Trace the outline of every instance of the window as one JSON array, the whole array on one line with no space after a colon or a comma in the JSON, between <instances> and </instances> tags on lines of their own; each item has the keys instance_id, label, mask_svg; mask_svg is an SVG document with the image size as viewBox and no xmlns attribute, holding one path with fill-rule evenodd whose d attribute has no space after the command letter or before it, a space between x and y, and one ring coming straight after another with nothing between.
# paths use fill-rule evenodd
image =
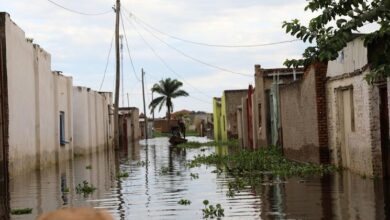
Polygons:
<instances>
[{"instance_id":1,"label":"window","mask_svg":"<svg viewBox=\"0 0 390 220\"><path fill-rule=\"evenodd\" d=\"M60 143L61 145L65 145L67 143L65 139L65 114L62 110L60 113Z\"/></svg>"}]
</instances>

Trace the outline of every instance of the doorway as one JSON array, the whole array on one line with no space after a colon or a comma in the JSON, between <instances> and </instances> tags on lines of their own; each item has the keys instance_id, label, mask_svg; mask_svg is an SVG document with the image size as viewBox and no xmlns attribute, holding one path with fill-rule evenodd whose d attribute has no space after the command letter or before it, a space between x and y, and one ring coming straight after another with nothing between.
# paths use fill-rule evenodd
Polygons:
<instances>
[{"instance_id":1,"label":"doorway","mask_svg":"<svg viewBox=\"0 0 390 220\"><path fill-rule=\"evenodd\" d=\"M340 90L338 94L339 105L339 114L340 136L340 144L341 162L340 164L344 167L350 167L350 148L349 150L350 145L349 141L350 139L349 137L354 130L354 112L353 91L353 87L348 87Z\"/></svg>"},{"instance_id":2,"label":"doorway","mask_svg":"<svg viewBox=\"0 0 390 220\"><path fill-rule=\"evenodd\" d=\"M380 102L380 123L381 139L382 161L383 173L383 177L388 178L390 177L390 163L389 136L389 121L388 100L388 95L387 86L384 86L379 88Z\"/></svg>"}]
</instances>

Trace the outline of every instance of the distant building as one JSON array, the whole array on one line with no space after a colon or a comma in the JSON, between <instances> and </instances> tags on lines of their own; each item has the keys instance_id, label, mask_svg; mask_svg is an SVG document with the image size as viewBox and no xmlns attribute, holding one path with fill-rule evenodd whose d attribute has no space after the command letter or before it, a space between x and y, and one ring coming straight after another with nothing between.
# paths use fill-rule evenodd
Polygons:
<instances>
[{"instance_id":1,"label":"distant building","mask_svg":"<svg viewBox=\"0 0 390 220\"><path fill-rule=\"evenodd\" d=\"M214 132L214 139L221 141L226 141L230 139L238 139L237 116L237 106L241 104L241 99L247 95L248 90L243 89L241 90L225 90L221 98L213 98L213 110Z\"/></svg>"},{"instance_id":2,"label":"distant building","mask_svg":"<svg viewBox=\"0 0 390 220\"><path fill-rule=\"evenodd\" d=\"M129 107L131 108L119 108L119 127L120 145L123 146L127 147L129 143L131 143L137 141L141 138L141 133L139 119L139 109L134 107Z\"/></svg>"}]
</instances>

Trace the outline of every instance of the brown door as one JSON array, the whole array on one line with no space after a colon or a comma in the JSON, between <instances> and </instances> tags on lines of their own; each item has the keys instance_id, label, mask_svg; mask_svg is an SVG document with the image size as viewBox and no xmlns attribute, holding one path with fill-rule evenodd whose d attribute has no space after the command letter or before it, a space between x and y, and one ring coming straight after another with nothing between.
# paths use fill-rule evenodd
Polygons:
<instances>
[{"instance_id":1,"label":"brown door","mask_svg":"<svg viewBox=\"0 0 390 220\"><path fill-rule=\"evenodd\" d=\"M380 89L379 87L380 97L380 120L381 140L382 158L383 172L383 176L386 177L390 177L390 163L389 136L389 119L388 102L388 98L387 87L381 87Z\"/></svg>"}]
</instances>

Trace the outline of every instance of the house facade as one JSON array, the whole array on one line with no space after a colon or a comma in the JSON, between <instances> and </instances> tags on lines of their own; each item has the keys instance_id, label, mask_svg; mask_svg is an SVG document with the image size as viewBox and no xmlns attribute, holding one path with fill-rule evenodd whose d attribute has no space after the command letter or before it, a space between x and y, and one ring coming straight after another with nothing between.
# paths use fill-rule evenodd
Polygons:
<instances>
[{"instance_id":1,"label":"house facade","mask_svg":"<svg viewBox=\"0 0 390 220\"><path fill-rule=\"evenodd\" d=\"M77 86L78 87L73 87L73 128L74 136L73 140L74 146L74 153L77 155L83 155L92 153L96 151L108 148L111 145L113 136L112 97L112 93L103 93L94 91L89 88Z\"/></svg>"},{"instance_id":2,"label":"house facade","mask_svg":"<svg viewBox=\"0 0 390 220\"><path fill-rule=\"evenodd\" d=\"M327 75L328 79L326 86L329 142L332 152L332 161L333 163L364 175L389 176L390 165L389 164L389 130L388 97L388 82L384 80L376 82L372 85L369 85L364 78L370 71L369 65L371 57L376 48L364 46L363 38L358 37L348 43L343 50L339 52L339 58L328 63Z\"/></svg>"},{"instance_id":3,"label":"house facade","mask_svg":"<svg viewBox=\"0 0 390 220\"><path fill-rule=\"evenodd\" d=\"M120 142L120 146L127 147L129 143L132 143L139 140L141 137L141 133L139 119L139 109L134 107L131 107L127 108L119 108L119 123L120 127L119 130Z\"/></svg>"},{"instance_id":4,"label":"house facade","mask_svg":"<svg viewBox=\"0 0 390 220\"><path fill-rule=\"evenodd\" d=\"M238 139L237 114L237 106L241 104L241 99L247 95L247 89L243 89L241 90L225 90L221 98L213 98L213 110L214 132L214 139L220 141L227 141L230 139Z\"/></svg>"},{"instance_id":5,"label":"house facade","mask_svg":"<svg viewBox=\"0 0 390 220\"><path fill-rule=\"evenodd\" d=\"M1 122L1 158L0 187L7 186L7 179L14 177L35 169L39 170L44 167L56 164L59 170L65 172L66 168L63 162L73 159L74 155L85 153L85 148L96 150L106 147L109 142L109 107L112 103L112 93L98 93L86 88L74 87L72 77L66 76L59 71L51 71L51 55L36 44L32 44L33 39L26 39L25 34L10 18L7 13L0 13L0 45L1 79L0 84Z\"/></svg>"}]
</instances>

